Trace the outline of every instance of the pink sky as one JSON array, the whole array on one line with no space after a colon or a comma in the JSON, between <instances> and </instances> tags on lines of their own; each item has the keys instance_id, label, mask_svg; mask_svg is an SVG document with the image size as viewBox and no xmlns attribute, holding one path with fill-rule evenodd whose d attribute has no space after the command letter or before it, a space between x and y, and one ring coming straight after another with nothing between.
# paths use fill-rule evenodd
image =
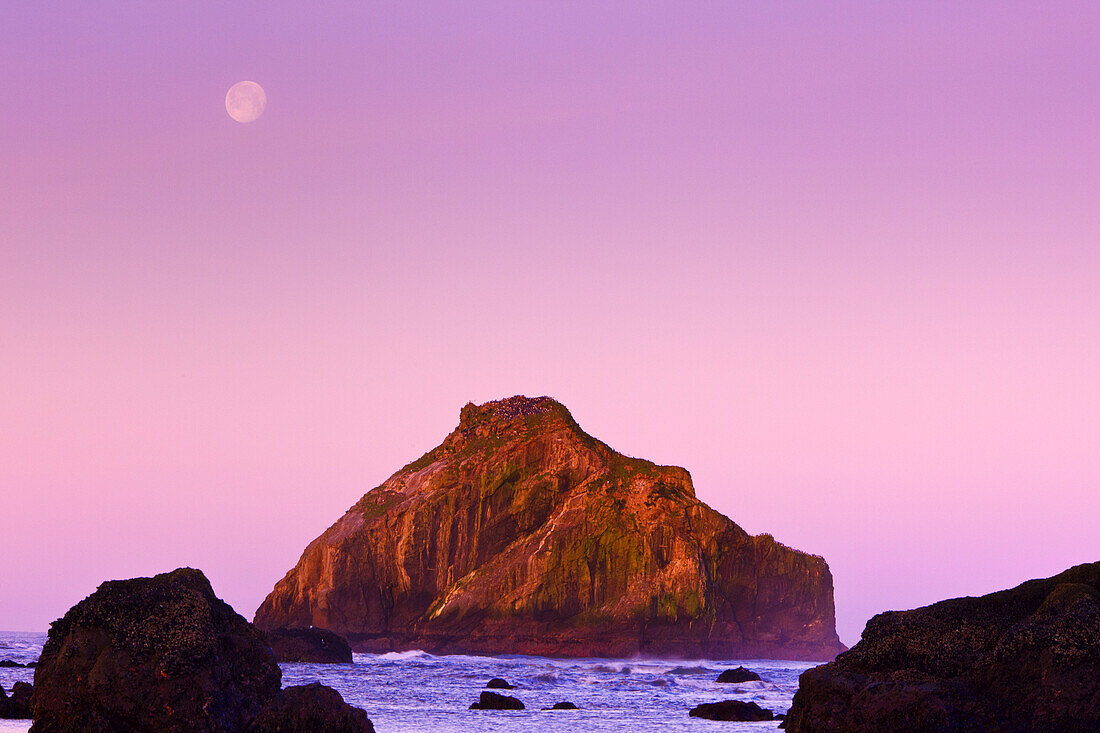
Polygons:
<instances>
[{"instance_id":1,"label":"pink sky","mask_svg":"<svg viewBox=\"0 0 1100 733\"><path fill-rule=\"evenodd\" d=\"M307 544L368 489L439 442L456 424L461 405L522 393L560 398L584 428L622 452L689 468L699 496L749 530L826 557L834 573L839 634L853 644L870 614L964 594L980 594L1100 558L1100 4L990 3L651 4L406 3L397 8L259 3L34 3L0 8L0 161L0 483L6 527L0 535L0 629L41 630L103 580L195 565L247 617ZM267 88L268 110L255 124L235 124L221 106L227 87L248 78Z\"/></svg>"}]
</instances>

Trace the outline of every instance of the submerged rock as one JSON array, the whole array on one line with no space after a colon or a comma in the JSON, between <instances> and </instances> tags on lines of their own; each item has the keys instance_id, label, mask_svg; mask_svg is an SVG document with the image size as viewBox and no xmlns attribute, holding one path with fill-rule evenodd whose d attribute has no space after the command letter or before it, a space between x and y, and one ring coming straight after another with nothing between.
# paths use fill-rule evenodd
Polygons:
<instances>
[{"instance_id":1,"label":"submerged rock","mask_svg":"<svg viewBox=\"0 0 1100 733\"><path fill-rule=\"evenodd\" d=\"M27 665L9 659L0 660L0 668L21 668Z\"/></svg>"},{"instance_id":2,"label":"submerged rock","mask_svg":"<svg viewBox=\"0 0 1100 733\"><path fill-rule=\"evenodd\" d=\"M1100 730L1100 562L1077 566L1051 578L1028 581L1015 588L979 597L956 598L909 611L880 613L868 622L860 642L836 661L804 672L785 724L789 733L896 731L900 733L947 730L978 733L1071 733Z\"/></svg>"},{"instance_id":3,"label":"submerged rock","mask_svg":"<svg viewBox=\"0 0 1100 733\"><path fill-rule=\"evenodd\" d=\"M268 703L247 729L247 733L374 733L374 728L365 711L346 704L337 691L317 683L287 687Z\"/></svg>"},{"instance_id":4,"label":"submerged rock","mask_svg":"<svg viewBox=\"0 0 1100 733\"><path fill-rule=\"evenodd\" d=\"M725 684L740 683L751 681L757 681L761 680L760 676L756 673L741 666L735 669L728 669L723 671L716 680L716 682Z\"/></svg>"},{"instance_id":5,"label":"submerged rock","mask_svg":"<svg viewBox=\"0 0 1100 733\"><path fill-rule=\"evenodd\" d=\"M826 660L843 649L835 632L831 573L824 559L785 547L768 535L753 536L696 498L690 475L684 469L623 456L583 431L564 406L549 398L516 397L461 409L459 425L440 445L369 492L312 544L257 610L255 621L262 628L321 626L345 635L356 650L375 652L417 648L436 653L514 653L574 657L643 655L700 658L762 657Z\"/></svg>"},{"instance_id":6,"label":"submerged rock","mask_svg":"<svg viewBox=\"0 0 1100 733\"><path fill-rule=\"evenodd\" d=\"M502 695L497 693L486 691L482 691L479 701L472 704L469 709L474 710L522 710L526 708L521 701L514 697Z\"/></svg>"},{"instance_id":7,"label":"submerged rock","mask_svg":"<svg viewBox=\"0 0 1100 733\"><path fill-rule=\"evenodd\" d=\"M578 708L575 704L569 701L563 701L554 704L550 709L553 710L577 710Z\"/></svg>"},{"instance_id":8,"label":"submerged rock","mask_svg":"<svg viewBox=\"0 0 1100 733\"><path fill-rule=\"evenodd\" d=\"M278 662L311 663L353 663L352 651L346 639L331 631L321 628L281 628L267 631L265 635L268 643L272 649Z\"/></svg>"},{"instance_id":9,"label":"submerged rock","mask_svg":"<svg viewBox=\"0 0 1100 733\"><path fill-rule=\"evenodd\" d=\"M500 678L492 678L486 685L487 688L492 689L515 689L514 685L512 685L505 680Z\"/></svg>"},{"instance_id":10,"label":"submerged rock","mask_svg":"<svg viewBox=\"0 0 1100 733\"><path fill-rule=\"evenodd\" d=\"M689 716L718 721L766 721L775 719L773 713L769 710L762 708L754 702L747 702L736 700L725 700L720 702L699 704L689 712Z\"/></svg>"},{"instance_id":11,"label":"submerged rock","mask_svg":"<svg viewBox=\"0 0 1100 733\"><path fill-rule=\"evenodd\" d=\"M108 581L52 624L36 670L33 701L34 733L82 733L90 731L138 731L218 733L243 731L270 704L286 697L280 694L281 672L263 635L216 596L201 571L187 568L149 578Z\"/></svg>"}]
</instances>

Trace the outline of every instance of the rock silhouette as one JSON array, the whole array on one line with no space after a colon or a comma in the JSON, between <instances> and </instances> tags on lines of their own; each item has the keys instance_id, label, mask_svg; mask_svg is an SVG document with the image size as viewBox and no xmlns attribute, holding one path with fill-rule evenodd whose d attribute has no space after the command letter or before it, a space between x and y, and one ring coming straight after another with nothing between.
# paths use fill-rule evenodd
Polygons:
<instances>
[{"instance_id":1,"label":"rock silhouette","mask_svg":"<svg viewBox=\"0 0 1100 733\"><path fill-rule=\"evenodd\" d=\"M901 733L943 731L1003 733L1073 733L1100 730L1100 562L1076 566L1054 577L1029 581L1015 588L983 596L952 599L914 610L879 614L869 621L859 643L833 662L804 672L785 724L788 733L890 731Z\"/></svg>"},{"instance_id":2,"label":"rock silhouette","mask_svg":"<svg viewBox=\"0 0 1100 733\"><path fill-rule=\"evenodd\" d=\"M728 669L723 671L716 680L716 682L725 684L740 683L751 681L758 681L761 679L758 674L741 666L735 669Z\"/></svg>"},{"instance_id":3,"label":"rock silhouette","mask_svg":"<svg viewBox=\"0 0 1100 733\"><path fill-rule=\"evenodd\" d=\"M31 719L31 703L33 692L33 685L22 681L14 683L10 698L0 686L0 719Z\"/></svg>"},{"instance_id":4,"label":"rock silhouette","mask_svg":"<svg viewBox=\"0 0 1100 733\"><path fill-rule=\"evenodd\" d=\"M472 704L469 709L474 710L522 710L526 708L521 701L514 697L503 695L488 691L483 691L480 695L479 701Z\"/></svg>"},{"instance_id":5,"label":"rock silhouette","mask_svg":"<svg viewBox=\"0 0 1100 733\"><path fill-rule=\"evenodd\" d=\"M374 728L365 711L346 704L337 691L316 682L305 685L287 687L268 703L247 729L247 733L374 733Z\"/></svg>"},{"instance_id":6,"label":"rock silhouette","mask_svg":"<svg viewBox=\"0 0 1100 733\"><path fill-rule=\"evenodd\" d=\"M762 708L754 702L747 702L735 700L725 700L720 702L699 704L689 712L689 716L718 721L766 721L775 719L773 713L769 710Z\"/></svg>"},{"instance_id":7,"label":"rock silhouette","mask_svg":"<svg viewBox=\"0 0 1100 733\"><path fill-rule=\"evenodd\" d=\"M215 596L208 581L199 570L184 568L150 578L108 581L52 624L36 670L32 708L34 733L82 733L102 731L229 733L244 731L264 712L264 720L295 720L291 702L311 696L290 697L280 693L281 672L263 634ZM262 730L300 730L292 726Z\"/></svg>"}]
</instances>

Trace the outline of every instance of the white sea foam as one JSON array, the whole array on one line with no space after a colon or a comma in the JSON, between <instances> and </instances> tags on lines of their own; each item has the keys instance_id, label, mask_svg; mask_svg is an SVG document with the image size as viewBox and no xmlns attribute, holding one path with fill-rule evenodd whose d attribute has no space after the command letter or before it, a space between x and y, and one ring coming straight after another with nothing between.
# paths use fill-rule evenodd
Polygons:
<instances>
[{"instance_id":1,"label":"white sea foam","mask_svg":"<svg viewBox=\"0 0 1100 733\"><path fill-rule=\"evenodd\" d=\"M355 656L361 656L365 657L372 656L376 659L389 661L396 660L424 659L433 657L434 656L422 650L415 650L410 650L395 652L389 652L377 655L352 655Z\"/></svg>"}]
</instances>

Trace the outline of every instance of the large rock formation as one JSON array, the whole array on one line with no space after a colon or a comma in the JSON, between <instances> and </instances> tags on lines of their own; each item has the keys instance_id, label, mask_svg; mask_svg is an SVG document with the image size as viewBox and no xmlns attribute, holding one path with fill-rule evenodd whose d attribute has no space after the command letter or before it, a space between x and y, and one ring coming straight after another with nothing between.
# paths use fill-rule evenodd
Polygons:
<instances>
[{"instance_id":1,"label":"large rock formation","mask_svg":"<svg viewBox=\"0 0 1100 733\"><path fill-rule=\"evenodd\" d=\"M33 733L94 733L100 731L232 733L242 731L263 713L269 731L274 720L294 721L287 714L297 697L280 694L281 672L263 634L215 596L207 579L197 570L186 568L153 577L108 581L52 624L36 670L32 705ZM350 716L365 720L363 712L344 711ZM318 695L305 695L307 703Z\"/></svg>"},{"instance_id":2,"label":"large rock formation","mask_svg":"<svg viewBox=\"0 0 1100 733\"><path fill-rule=\"evenodd\" d=\"M768 535L752 536L696 498L688 471L623 456L581 430L564 406L549 398L513 398L462 408L459 425L442 444L374 488L310 545L257 611L255 622L262 628L320 626L345 635L357 650L374 651L415 648L444 653L519 653L568 656L623 656L639 653L665 656L830 659L842 648L835 633L831 575L824 559L784 547Z\"/></svg>"},{"instance_id":3,"label":"large rock formation","mask_svg":"<svg viewBox=\"0 0 1100 733\"><path fill-rule=\"evenodd\" d=\"M1100 731L1100 566L1100 562L1075 567L1051 578L1029 581L1017 587L978 598L959 598L908 611L883 613L869 620L860 642L834 662L804 672L785 725L788 733L857 733L888 730L903 733L943 731L1002 733L1062 733Z\"/></svg>"}]
</instances>

